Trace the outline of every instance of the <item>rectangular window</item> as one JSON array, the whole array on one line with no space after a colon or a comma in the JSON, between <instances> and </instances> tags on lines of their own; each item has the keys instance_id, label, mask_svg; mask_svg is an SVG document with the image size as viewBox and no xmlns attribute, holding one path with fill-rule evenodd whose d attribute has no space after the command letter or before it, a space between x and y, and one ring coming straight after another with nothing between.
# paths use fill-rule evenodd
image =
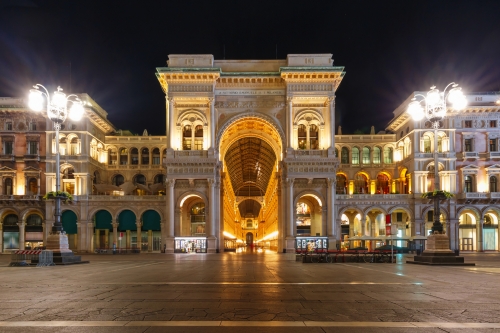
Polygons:
<instances>
[{"instance_id":1,"label":"rectangular window","mask_svg":"<svg viewBox=\"0 0 500 333\"><path fill-rule=\"evenodd\" d=\"M12 122L6 122L5 125L5 130L9 130L9 131L13 129Z\"/></svg>"},{"instance_id":2,"label":"rectangular window","mask_svg":"<svg viewBox=\"0 0 500 333\"><path fill-rule=\"evenodd\" d=\"M152 164L155 165L159 165L160 163L160 157L153 157L152 160Z\"/></svg>"},{"instance_id":3,"label":"rectangular window","mask_svg":"<svg viewBox=\"0 0 500 333\"><path fill-rule=\"evenodd\" d=\"M472 139L465 139L464 142L464 151L467 152L472 152L473 150L473 146L472 146L473 144Z\"/></svg>"},{"instance_id":4,"label":"rectangular window","mask_svg":"<svg viewBox=\"0 0 500 333\"><path fill-rule=\"evenodd\" d=\"M7 155L12 155L13 153L13 142L11 141L5 141L3 145L4 150L4 154Z\"/></svg>"},{"instance_id":5,"label":"rectangular window","mask_svg":"<svg viewBox=\"0 0 500 333\"><path fill-rule=\"evenodd\" d=\"M38 142L34 141L28 141L27 144L27 154L34 155L38 154Z\"/></svg>"},{"instance_id":6,"label":"rectangular window","mask_svg":"<svg viewBox=\"0 0 500 333\"><path fill-rule=\"evenodd\" d=\"M37 129L36 123L35 122L31 122L30 124L29 122L29 130L34 131L38 130Z\"/></svg>"},{"instance_id":7,"label":"rectangular window","mask_svg":"<svg viewBox=\"0 0 500 333\"><path fill-rule=\"evenodd\" d=\"M184 139L183 142L183 150L191 150L191 139Z\"/></svg>"},{"instance_id":8,"label":"rectangular window","mask_svg":"<svg viewBox=\"0 0 500 333\"><path fill-rule=\"evenodd\" d=\"M403 217L403 213L398 212L397 214L396 212L396 218L397 222L402 222Z\"/></svg>"},{"instance_id":9,"label":"rectangular window","mask_svg":"<svg viewBox=\"0 0 500 333\"><path fill-rule=\"evenodd\" d=\"M464 127L467 128L472 128L472 122L471 120L467 120L465 121L464 122Z\"/></svg>"},{"instance_id":10,"label":"rectangular window","mask_svg":"<svg viewBox=\"0 0 500 333\"><path fill-rule=\"evenodd\" d=\"M496 128L497 126L497 120L490 120L489 124L491 128Z\"/></svg>"},{"instance_id":11,"label":"rectangular window","mask_svg":"<svg viewBox=\"0 0 500 333\"><path fill-rule=\"evenodd\" d=\"M203 150L203 141L201 140L195 140L195 150Z\"/></svg>"},{"instance_id":12,"label":"rectangular window","mask_svg":"<svg viewBox=\"0 0 500 333\"><path fill-rule=\"evenodd\" d=\"M489 150L493 152L496 152L498 148L497 143L497 139L490 139L489 142Z\"/></svg>"}]
</instances>

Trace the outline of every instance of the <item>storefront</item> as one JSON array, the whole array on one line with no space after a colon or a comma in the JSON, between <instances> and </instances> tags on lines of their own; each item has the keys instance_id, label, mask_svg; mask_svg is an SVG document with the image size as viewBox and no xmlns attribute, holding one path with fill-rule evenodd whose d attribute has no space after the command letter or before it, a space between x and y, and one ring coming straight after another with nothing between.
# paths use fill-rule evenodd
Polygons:
<instances>
[{"instance_id":1,"label":"storefront","mask_svg":"<svg viewBox=\"0 0 500 333\"><path fill-rule=\"evenodd\" d=\"M307 250L308 251L323 250L327 250L328 248L328 238L326 237L296 237L296 249L299 251Z\"/></svg>"},{"instance_id":2,"label":"storefront","mask_svg":"<svg viewBox=\"0 0 500 333\"><path fill-rule=\"evenodd\" d=\"M207 241L206 237L175 237L175 244L174 253L207 253Z\"/></svg>"}]
</instances>

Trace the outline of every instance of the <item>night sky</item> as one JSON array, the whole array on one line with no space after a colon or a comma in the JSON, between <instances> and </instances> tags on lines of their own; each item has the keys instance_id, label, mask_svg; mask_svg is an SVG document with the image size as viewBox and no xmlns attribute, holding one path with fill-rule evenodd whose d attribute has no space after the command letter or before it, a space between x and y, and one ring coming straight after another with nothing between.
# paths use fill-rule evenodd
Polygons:
<instances>
[{"instance_id":1,"label":"night sky","mask_svg":"<svg viewBox=\"0 0 500 333\"><path fill-rule=\"evenodd\" d=\"M346 74L337 92L337 126L342 125L344 135L360 131L368 133L373 124L377 132L383 130L392 116L392 111L415 90L426 91L432 84L442 89L450 81L458 82L465 91L500 91L500 1L447 1L443 0L425 1L332 1L295 0L241 1L191 1L187 0L167 1L79 1L0 0L0 97L26 96L33 83L41 83L53 91L59 84L66 92L87 93L108 112L110 121L119 129L128 129L140 135L145 128L151 134L162 135L165 131L165 97L155 76L156 67L165 67L169 54L213 54L216 59L283 59L290 53L332 53L335 66L345 66Z\"/></svg>"}]
</instances>

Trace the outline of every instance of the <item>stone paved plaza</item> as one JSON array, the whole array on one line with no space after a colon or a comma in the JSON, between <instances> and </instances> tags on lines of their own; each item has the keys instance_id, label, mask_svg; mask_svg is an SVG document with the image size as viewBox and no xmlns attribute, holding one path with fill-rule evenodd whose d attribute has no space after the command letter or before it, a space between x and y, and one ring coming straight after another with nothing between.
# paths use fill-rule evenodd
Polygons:
<instances>
[{"instance_id":1,"label":"stone paved plaza","mask_svg":"<svg viewBox=\"0 0 500 333\"><path fill-rule=\"evenodd\" d=\"M486 332L500 329L499 311L500 307L500 254L465 254L466 262L476 262L476 267L431 267L405 264L410 255L399 255L397 264L351 263L304 263L289 259L291 255L270 253L225 253L221 254L166 255L162 254L118 255L91 255L83 256L90 264L50 267L8 267L10 256L0 255L0 332L281 332Z\"/></svg>"}]
</instances>

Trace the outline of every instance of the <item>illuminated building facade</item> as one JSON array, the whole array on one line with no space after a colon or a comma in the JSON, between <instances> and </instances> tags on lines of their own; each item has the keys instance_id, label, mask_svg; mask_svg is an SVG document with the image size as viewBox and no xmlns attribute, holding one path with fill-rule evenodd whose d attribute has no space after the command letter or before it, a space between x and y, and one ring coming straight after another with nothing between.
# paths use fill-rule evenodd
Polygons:
<instances>
[{"instance_id":1,"label":"illuminated building facade","mask_svg":"<svg viewBox=\"0 0 500 333\"><path fill-rule=\"evenodd\" d=\"M170 55L167 67L157 68L157 78L166 98L166 136L136 135L116 129L107 119L107 113L87 95L78 95L85 101L86 117L79 123L68 123L60 135L62 188L74 195L74 202L63 204L63 226L69 235L70 247L78 252L91 252L97 249L137 249L143 252L214 252L232 251L244 244L255 244L279 252L294 253L304 239L316 240L320 246L332 249L346 247L348 238L352 245L374 248L388 241L386 218L390 215L394 236L401 246L419 246L430 230L433 208L431 201L420 196L433 188L433 132L423 121L415 123L405 111L412 95L394 111L394 117L383 132L358 135L335 133L335 93L344 76L343 68L334 66L330 54L297 54L282 60L215 60L212 55ZM445 117L438 139L440 185L456 195L442 203L441 218L450 236L451 248L466 251L498 251L500 153L498 93L467 94L469 105L465 111ZM56 169L53 154L55 140L44 119L40 123L38 165L29 167L22 165L29 139L15 139L19 152L11 156L2 152L0 171L2 179L2 251L6 251L6 228L14 213L20 223L33 213L44 217L41 233L44 238L53 220L52 201L41 201L40 196L53 189ZM6 124L10 116L33 117L19 100L16 107L3 101L2 123ZM22 202L35 190L28 186L32 178L37 179L38 188L33 207L23 209ZM35 246L27 242L28 234L18 225L18 247ZM8 174L13 177L13 194L4 194ZM18 130L14 136L29 137L28 132ZM1 134L3 143L10 134L5 129Z\"/></svg>"}]
</instances>

